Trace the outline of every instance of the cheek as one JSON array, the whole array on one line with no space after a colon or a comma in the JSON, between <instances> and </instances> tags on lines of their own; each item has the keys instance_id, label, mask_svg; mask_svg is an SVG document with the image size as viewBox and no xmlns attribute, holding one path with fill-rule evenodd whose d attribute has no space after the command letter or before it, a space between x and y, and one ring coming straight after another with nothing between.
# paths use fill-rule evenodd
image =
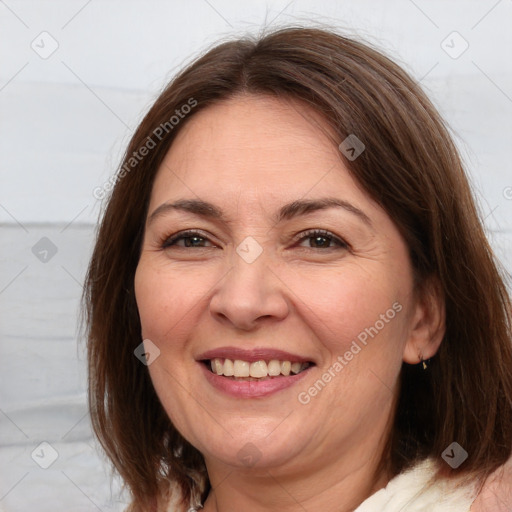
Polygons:
<instances>
[{"instance_id":1,"label":"cheek","mask_svg":"<svg viewBox=\"0 0 512 512\"><path fill-rule=\"evenodd\" d=\"M315 337L321 341L331 358L336 358L353 348L353 353L359 350L352 342L357 342L361 349L359 356L365 352L364 357L373 357L373 353L379 350L386 354L393 352L390 357L401 359L401 352L405 341L406 325L405 303L409 289L409 282L406 274L394 275L393 279L388 278L389 273L385 272L377 262L372 268L353 265L339 273L310 272L294 276L293 288L300 300L297 303L306 322L314 331Z\"/></svg>"},{"instance_id":2,"label":"cheek","mask_svg":"<svg viewBox=\"0 0 512 512\"><path fill-rule=\"evenodd\" d=\"M135 292L136 300L141 322L143 337L151 339L155 343L160 344L164 335L172 326L173 319L179 315L184 306L184 301L179 299L179 279L169 282L169 280L161 270L154 267L151 263L141 259L135 275Z\"/></svg>"},{"instance_id":3,"label":"cheek","mask_svg":"<svg viewBox=\"0 0 512 512\"><path fill-rule=\"evenodd\" d=\"M137 305L141 321L143 337L150 339L160 346L170 339L178 339L178 334L189 328L212 285L212 274L198 271L191 272L186 269L171 268L168 264L155 261L155 259L143 255L139 263L135 276L135 293Z\"/></svg>"}]
</instances>

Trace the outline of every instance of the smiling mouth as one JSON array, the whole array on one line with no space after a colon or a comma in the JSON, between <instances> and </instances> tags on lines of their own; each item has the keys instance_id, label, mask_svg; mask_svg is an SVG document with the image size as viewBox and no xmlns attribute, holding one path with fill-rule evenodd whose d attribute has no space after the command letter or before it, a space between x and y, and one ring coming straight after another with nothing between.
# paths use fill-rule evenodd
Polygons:
<instances>
[{"instance_id":1,"label":"smiling mouth","mask_svg":"<svg viewBox=\"0 0 512 512\"><path fill-rule=\"evenodd\" d=\"M241 381L263 381L278 378L287 377L299 374L315 364L311 362L294 362L283 360L283 361L274 359L270 360L260 360L251 362L237 359L234 360L225 358L215 358L201 361L212 373L232 380Z\"/></svg>"}]
</instances>

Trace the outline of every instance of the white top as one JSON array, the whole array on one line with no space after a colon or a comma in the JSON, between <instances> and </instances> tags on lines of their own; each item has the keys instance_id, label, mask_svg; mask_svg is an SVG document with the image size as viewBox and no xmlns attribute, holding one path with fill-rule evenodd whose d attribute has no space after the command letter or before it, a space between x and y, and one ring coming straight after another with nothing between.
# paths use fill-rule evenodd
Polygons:
<instances>
[{"instance_id":1,"label":"white top","mask_svg":"<svg viewBox=\"0 0 512 512\"><path fill-rule=\"evenodd\" d=\"M405 472L398 475L389 482L386 487L378 491L368 498L357 508L354 512L470 512L471 504L475 500L477 492L474 485L462 487L457 485L457 481L439 480L429 487L426 485L436 469L432 459L427 459Z\"/></svg>"},{"instance_id":2,"label":"white top","mask_svg":"<svg viewBox=\"0 0 512 512\"><path fill-rule=\"evenodd\" d=\"M472 502L476 499L476 493L475 485L460 486L457 481L447 480L437 480L431 486L427 485L435 470L435 465L433 459L427 459L405 472L398 475L388 482L386 487L378 491L365 500L354 512L470 512ZM176 512L172 503L166 512ZM188 512L197 512L201 509L190 508Z\"/></svg>"}]
</instances>

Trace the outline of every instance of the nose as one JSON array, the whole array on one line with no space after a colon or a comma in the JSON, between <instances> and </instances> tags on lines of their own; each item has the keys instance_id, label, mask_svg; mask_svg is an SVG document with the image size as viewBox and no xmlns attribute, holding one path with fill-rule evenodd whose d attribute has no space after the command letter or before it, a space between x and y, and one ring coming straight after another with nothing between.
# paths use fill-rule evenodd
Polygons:
<instances>
[{"instance_id":1,"label":"nose","mask_svg":"<svg viewBox=\"0 0 512 512\"><path fill-rule=\"evenodd\" d=\"M210 311L216 320L237 329L247 331L256 328L263 323L272 322L282 320L289 314L289 305L285 292L286 286L271 268L268 259L262 255L255 261L249 263L239 256L234 254L232 267L221 280L210 301Z\"/></svg>"}]
</instances>

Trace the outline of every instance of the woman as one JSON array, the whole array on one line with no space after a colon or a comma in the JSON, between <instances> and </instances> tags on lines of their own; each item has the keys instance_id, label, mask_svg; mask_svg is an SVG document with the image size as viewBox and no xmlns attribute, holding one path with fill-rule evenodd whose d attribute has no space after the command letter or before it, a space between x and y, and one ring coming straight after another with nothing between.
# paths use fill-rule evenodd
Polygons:
<instances>
[{"instance_id":1,"label":"woman","mask_svg":"<svg viewBox=\"0 0 512 512\"><path fill-rule=\"evenodd\" d=\"M457 151L439 115L417 85L402 69L368 45L319 29L288 28L254 40L246 38L216 46L175 78L153 105L133 136L103 217L88 274L85 298L89 339L90 407L95 433L132 493L132 511L174 511L202 507L207 512L278 510L373 511L444 511L495 510L508 506L506 465L512 450L512 359L509 297L481 225Z\"/></svg>"}]
</instances>

